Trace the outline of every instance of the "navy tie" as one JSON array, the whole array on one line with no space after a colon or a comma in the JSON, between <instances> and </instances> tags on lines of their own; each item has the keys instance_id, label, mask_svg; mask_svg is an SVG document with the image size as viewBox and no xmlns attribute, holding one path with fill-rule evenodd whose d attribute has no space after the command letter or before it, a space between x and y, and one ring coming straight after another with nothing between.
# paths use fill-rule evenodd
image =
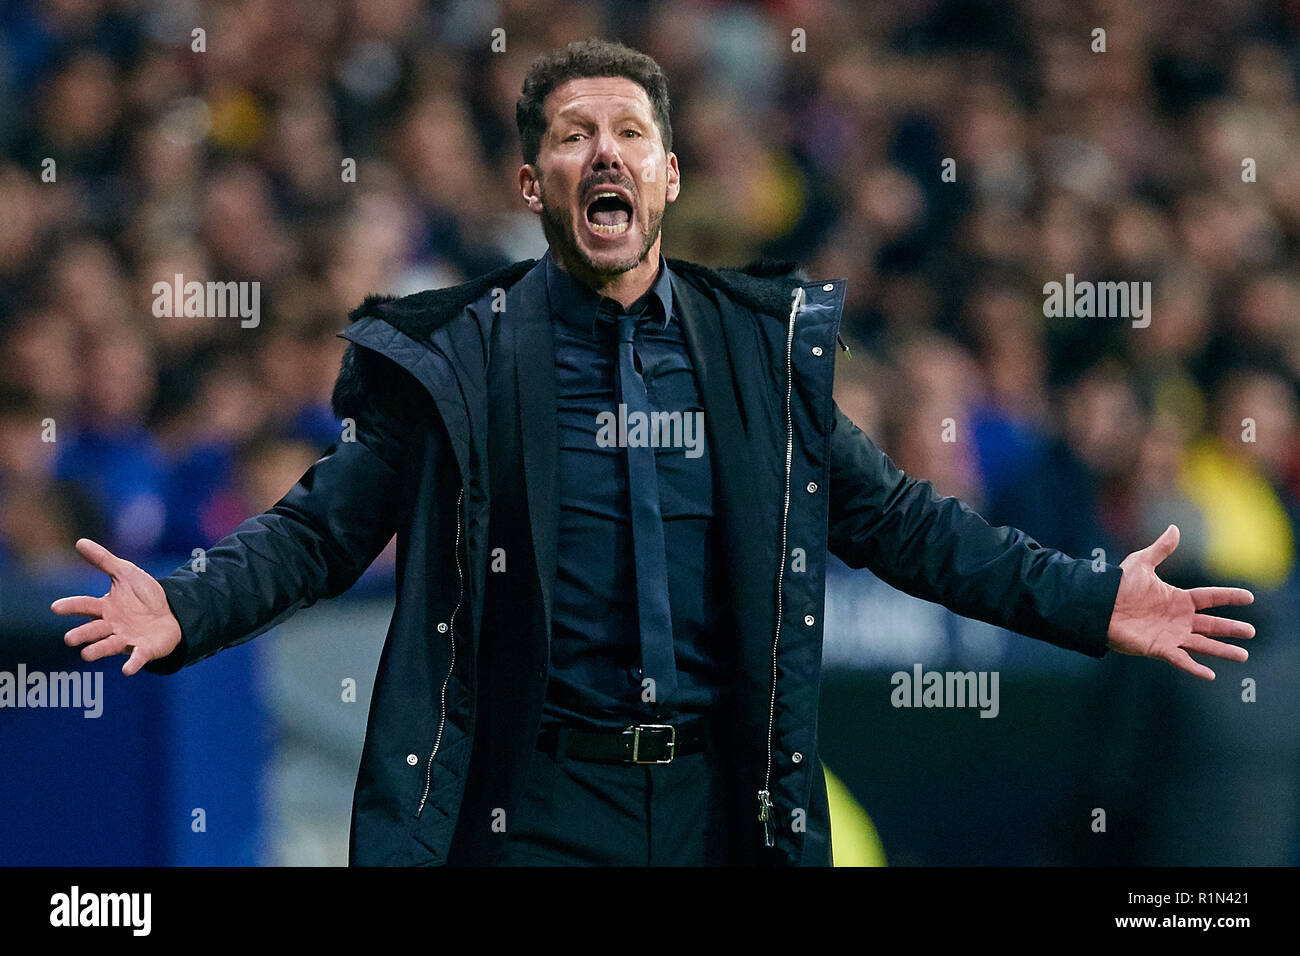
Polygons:
<instances>
[{"instance_id":1,"label":"navy tie","mask_svg":"<svg viewBox=\"0 0 1300 956\"><path fill-rule=\"evenodd\" d=\"M630 433L634 415L644 421L646 442L636 447L626 443L635 565L635 577L643 678L653 678L654 702L661 704L673 694L677 685L668 584L668 570L654 450L650 443L650 405L642 376L636 368L633 343L638 314L621 313L619 317L618 333L620 400L626 407Z\"/></svg>"}]
</instances>

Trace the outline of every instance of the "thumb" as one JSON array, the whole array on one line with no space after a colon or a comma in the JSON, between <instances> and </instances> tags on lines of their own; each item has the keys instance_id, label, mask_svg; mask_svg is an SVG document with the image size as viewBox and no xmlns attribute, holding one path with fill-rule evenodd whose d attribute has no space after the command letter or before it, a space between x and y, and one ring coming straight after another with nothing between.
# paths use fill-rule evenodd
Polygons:
<instances>
[{"instance_id":1,"label":"thumb","mask_svg":"<svg viewBox=\"0 0 1300 956\"><path fill-rule=\"evenodd\" d=\"M105 547L88 538L79 538L75 543L75 548L85 560L98 569L112 576L116 573L121 560Z\"/></svg>"},{"instance_id":2,"label":"thumb","mask_svg":"<svg viewBox=\"0 0 1300 956\"><path fill-rule=\"evenodd\" d=\"M122 673L126 676L131 676L140 671L150 661L150 657L143 649L138 646L129 647L130 655L128 659L122 667Z\"/></svg>"},{"instance_id":3,"label":"thumb","mask_svg":"<svg viewBox=\"0 0 1300 956\"><path fill-rule=\"evenodd\" d=\"M1176 549L1180 539L1180 534L1176 525L1171 524L1145 551L1153 567L1158 565Z\"/></svg>"}]
</instances>

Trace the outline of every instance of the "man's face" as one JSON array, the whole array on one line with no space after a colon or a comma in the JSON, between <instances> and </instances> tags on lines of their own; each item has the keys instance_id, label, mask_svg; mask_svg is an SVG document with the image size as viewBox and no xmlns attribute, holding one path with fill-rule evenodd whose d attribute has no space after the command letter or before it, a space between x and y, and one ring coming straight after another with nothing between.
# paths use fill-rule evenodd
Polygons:
<instances>
[{"instance_id":1,"label":"man's face","mask_svg":"<svg viewBox=\"0 0 1300 956\"><path fill-rule=\"evenodd\" d=\"M554 89L543 102L547 124L535 166L527 164L520 168L520 188L530 208L541 216L546 238L565 267L587 272L594 278L611 277L636 267L658 248L661 222L667 202L675 201L680 187L676 155L666 153L647 92L637 82L619 76L573 79Z\"/></svg>"}]
</instances>

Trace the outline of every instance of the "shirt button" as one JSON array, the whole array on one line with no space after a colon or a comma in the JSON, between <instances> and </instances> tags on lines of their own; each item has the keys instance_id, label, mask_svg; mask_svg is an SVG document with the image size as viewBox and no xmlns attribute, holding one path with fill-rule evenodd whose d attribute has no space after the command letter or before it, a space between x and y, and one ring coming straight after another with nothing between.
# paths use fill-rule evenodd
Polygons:
<instances>
[{"instance_id":1,"label":"shirt button","mask_svg":"<svg viewBox=\"0 0 1300 956\"><path fill-rule=\"evenodd\" d=\"M806 489L808 493L815 493L818 487L816 483L811 481L806 484Z\"/></svg>"},{"instance_id":2,"label":"shirt button","mask_svg":"<svg viewBox=\"0 0 1300 956\"><path fill-rule=\"evenodd\" d=\"M823 349L819 346L814 346L811 351L814 356L820 357L823 353Z\"/></svg>"},{"instance_id":3,"label":"shirt button","mask_svg":"<svg viewBox=\"0 0 1300 956\"><path fill-rule=\"evenodd\" d=\"M437 626L438 633L446 633L448 629L448 626L446 622L439 622Z\"/></svg>"},{"instance_id":4,"label":"shirt button","mask_svg":"<svg viewBox=\"0 0 1300 956\"><path fill-rule=\"evenodd\" d=\"M801 752L794 752L791 757L792 762L797 764L802 762L803 756Z\"/></svg>"},{"instance_id":5,"label":"shirt button","mask_svg":"<svg viewBox=\"0 0 1300 956\"><path fill-rule=\"evenodd\" d=\"M806 615L804 618L804 623L808 626L813 626L815 618L811 615Z\"/></svg>"},{"instance_id":6,"label":"shirt button","mask_svg":"<svg viewBox=\"0 0 1300 956\"><path fill-rule=\"evenodd\" d=\"M828 292L833 291L834 287L833 283L827 283L823 285L822 290Z\"/></svg>"},{"instance_id":7,"label":"shirt button","mask_svg":"<svg viewBox=\"0 0 1300 956\"><path fill-rule=\"evenodd\" d=\"M418 762L418 758L416 754L412 753L407 755L406 759L407 765L415 766Z\"/></svg>"}]
</instances>

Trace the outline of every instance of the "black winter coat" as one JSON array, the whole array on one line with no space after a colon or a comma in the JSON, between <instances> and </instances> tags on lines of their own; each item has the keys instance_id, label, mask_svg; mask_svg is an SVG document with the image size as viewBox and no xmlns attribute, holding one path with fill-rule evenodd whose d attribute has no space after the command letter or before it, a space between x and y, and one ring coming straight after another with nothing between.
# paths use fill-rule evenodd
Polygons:
<instances>
[{"instance_id":1,"label":"black winter coat","mask_svg":"<svg viewBox=\"0 0 1300 956\"><path fill-rule=\"evenodd\" d=\"M161 581L184 638L173 654L147 667L166 674L261 634L296 610L346 590L397 535L397 603L378 669L353 806L350 859L354 865L486 864L494 860L506 837L492 822L511 817L539 726L547 681L552 586L556 569L557 461L553 351L549 318L521 305L542 300L543 264L529 259L453 288L365 300L341 335L350 341L334 392L334 410L350 426L276 506L246 521L209 550L201 573L184 566ZM826 866L831 860L828 808L817 742L826 552L903 590L968 616L1100 658L1122 569L1067 557L1011 527L992 527L963 503L900 471L832 402L832 380L845 282L804 282L787 269L716 270L670 258L674 297L699 381L715 478L715 512L726 549L725 585L736 669L723 724L730 795L743 838L737 863ZM525 543L506 555L504 574L490 570L494 548L507 541ZM523 462L522 476L488 462Z\"/></svg>"}]
</instances>

